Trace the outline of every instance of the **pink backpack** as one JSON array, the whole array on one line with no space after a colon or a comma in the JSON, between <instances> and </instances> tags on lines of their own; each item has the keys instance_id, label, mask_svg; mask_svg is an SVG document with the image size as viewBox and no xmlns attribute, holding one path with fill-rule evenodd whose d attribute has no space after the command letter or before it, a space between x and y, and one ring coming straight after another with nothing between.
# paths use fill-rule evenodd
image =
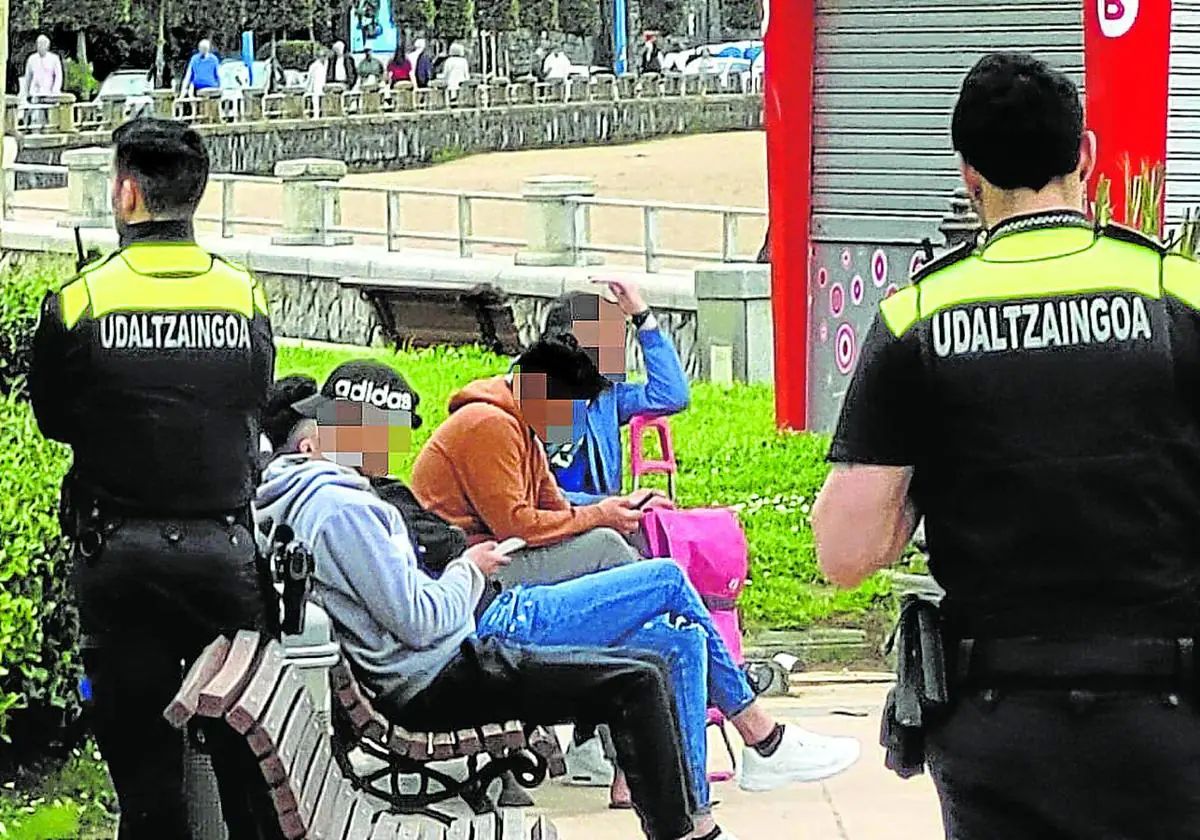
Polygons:
<instances>
[{"instance_id":1,"label":"pink backpack","mask_svg":"<svg viewBox=\"0 0 1200 840\"><path fill-rule=\"evenodd\" d=\"M733 610L744 587L748 570L748 545L745 535L734 511L726 508L709 508L682 510L652 508L645 512L642 525L652 557L672 557L683 569L711 610Z\"/></svg>"}]
</instances>

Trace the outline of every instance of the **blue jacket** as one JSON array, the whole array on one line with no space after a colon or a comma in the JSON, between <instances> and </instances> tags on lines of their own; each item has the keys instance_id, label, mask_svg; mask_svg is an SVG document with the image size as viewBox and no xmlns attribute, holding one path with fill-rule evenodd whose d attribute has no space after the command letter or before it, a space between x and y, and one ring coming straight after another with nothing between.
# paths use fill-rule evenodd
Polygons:
<instances>
[{"instance_id":1,"label":"blue jacket","mask_svg":"<svg viewBox=\"0 0 1200 840\"><path fill-rule=\"evenodd\" d=\"M642 347L648 381L644 383L616 383L589 404L586 414L586 435L577 457L585 459L585 473L591 477L591 486L599 490L598 494L587 492L584 485L569 486L563 480L564 471L560 468L553 468L556 478L569 501L576 505L593 504L608 496L619 494L622 488L623 458L620 428L638 414L669 415L686 410L690 398L688 381L678 354L668 336L661 329L637 330L637 337Z\"/></svg>"}]
</instances>

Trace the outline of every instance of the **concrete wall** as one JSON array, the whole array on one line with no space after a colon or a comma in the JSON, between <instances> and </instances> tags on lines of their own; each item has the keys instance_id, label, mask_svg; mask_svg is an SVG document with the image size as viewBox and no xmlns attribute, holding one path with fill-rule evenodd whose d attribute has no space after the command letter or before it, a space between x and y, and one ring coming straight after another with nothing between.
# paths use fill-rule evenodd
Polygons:
<instances>
[{"instance_id":1,"label":"concrete wall","mask_svg":"<svg viewBox=\"0 0 1200 840\"><path fill-rule=\"evenodd\" d=\"M445 153L473 153L631 142L670 135L762 129L762 94L735 94L601 102L590 102L315 120L278 120L254 124L201 126L208 144L214 171L270 176L277 161L308 157L327 157L330 149L336 149L352 171L388 171L426 165ZM18 161L27 163L58 164L64 149L108 144L108 134L92 132L66 138L55 136L23 138ZM18 188L64 186L62 179L22 176Z\"/></svg>"}]
</instances>

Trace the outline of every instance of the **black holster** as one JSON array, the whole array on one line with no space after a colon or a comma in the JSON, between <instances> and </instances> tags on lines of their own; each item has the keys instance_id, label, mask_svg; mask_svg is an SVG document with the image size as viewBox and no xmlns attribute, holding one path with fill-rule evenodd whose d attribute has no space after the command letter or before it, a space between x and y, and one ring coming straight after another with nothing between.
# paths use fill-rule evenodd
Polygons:
<instances>
[{"instance_id":1,"label":"black holster","mask_svg":"<svg viewBox=\"0 0 1200 840\"><path fill-rule=\"evenodd\" d=\"M936 604L910 594L903 601L899 620L888 643L888 651L896 651L897 682L888 695L882 718L880 742L886 751L885 766L904 779L924 772L925 760L924 738L926 726L950 704L941 616Z\"/></svg>"}]
</instances>

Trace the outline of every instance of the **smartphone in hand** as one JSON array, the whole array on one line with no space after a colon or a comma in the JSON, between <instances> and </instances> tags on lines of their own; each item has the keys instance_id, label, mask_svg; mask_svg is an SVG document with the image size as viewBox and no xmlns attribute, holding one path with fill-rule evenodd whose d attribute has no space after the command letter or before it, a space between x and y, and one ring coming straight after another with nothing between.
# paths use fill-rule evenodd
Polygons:
<instances>
[{"instance_id":1,"label":"smartphone in hand","mask_svg":"<svg viewBox=\"0 0 1200 840\"><path fill-rule=\"evenodd\" d=\"M632 507L633 510L641 510L657 495L652 492L648 492L641 500L635 503Z\"/></svg>"},{"instance_id":2,"label":"smartphone in hand","mask_svg":"<svg viewBox=\"0 0 1200 840\"><path fill-rule=\"evenodd\" d=\"M514 537L505 540L498 544L494 550L498 555L507 556L526 547L527 544L525 540Z\"/></svg>"}]
</instances>

